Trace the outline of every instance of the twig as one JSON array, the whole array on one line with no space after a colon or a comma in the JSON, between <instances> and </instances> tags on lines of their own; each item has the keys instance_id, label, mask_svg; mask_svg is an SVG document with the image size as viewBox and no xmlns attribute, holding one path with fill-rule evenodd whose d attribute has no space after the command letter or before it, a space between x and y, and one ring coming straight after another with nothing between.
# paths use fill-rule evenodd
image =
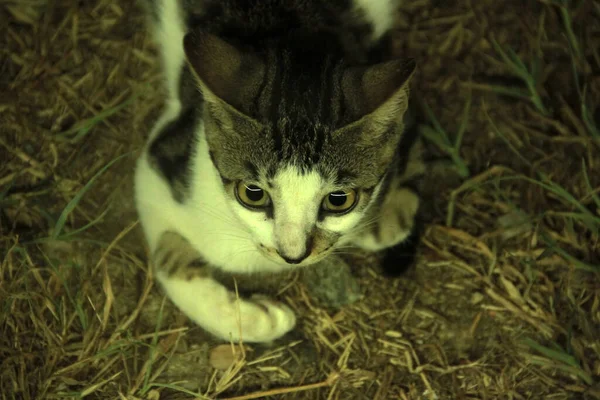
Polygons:
<instances>
[{"instance_id":1,"label":"twig","mask_svg":"<svg viewBox=\"0 0 600 400\"><path fill-rule=\"evenodd\" d=\"M236 397L227 398L221 400L246 400L255 399L282 394L297 392L302 391L318 389L323 387L327 387L332 385L336 382L340 375L334 372L329 375L329 376L326 380L318 383L304 385L293 387L288 387L253 393Z\"/></svg>"}]
</instances>

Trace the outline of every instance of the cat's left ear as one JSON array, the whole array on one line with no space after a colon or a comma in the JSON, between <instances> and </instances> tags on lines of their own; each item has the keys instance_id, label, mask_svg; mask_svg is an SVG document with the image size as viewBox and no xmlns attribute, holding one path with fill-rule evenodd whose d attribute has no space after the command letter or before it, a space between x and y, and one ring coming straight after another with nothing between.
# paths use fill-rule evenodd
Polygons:
<instances>
[{"instance_id":1,"label":"cat's left ear","mask_svg":"<svg viewBox=\"0 0 600 400\"><path fill-rule=\"evenodd\" d=\"M212 94L245 114L244 106L250 103L259 90L263 79L265 68L264 61L257 55L239 48L233 44L201 29L194 29L185 36L183 45L187 60L195 74L208 100Z\"/></svg>"}]
</instances>

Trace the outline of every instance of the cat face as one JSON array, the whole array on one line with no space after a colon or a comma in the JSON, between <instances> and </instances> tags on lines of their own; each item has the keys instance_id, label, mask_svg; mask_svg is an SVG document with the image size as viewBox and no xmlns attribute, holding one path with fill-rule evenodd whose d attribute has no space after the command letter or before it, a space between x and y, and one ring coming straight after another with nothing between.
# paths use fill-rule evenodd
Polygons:
<instances>
[{"instance_id":1,"label":"cat face","mask_svg":"<svg viewBox=\"0 0 600 400\"><path fill-rule=\"evenodd\" d=\"M186 37L185 46L189 64L195 72L205 100L203 115L204 129L213 163L220 176L232 210L254 235L254 241L260 252L274 261L287 264L309 264L319 261L344 243L344 238L356 231L376 195L393 156L402 133L402 117L406 109L408 96L407 83L415 64L398 61L370 66L352 67L330 55L312 54L308 49L295 53L289 50L268 49L260 55L244 52L212 35L201 32L194 32Z\"/></svg>"},{"instance_id":2,"label":"cat face","mask_svg":"<svg viewBox=\"0 0 600 400\"><path fill-rule=\"evenodd\" d=\"M388 158L384 148L366 148L348 139L353 132L335 132L326 136L318 151L311 155L310 149L317 145L310 142L316 138L307 138L305 142L278 146L270 128L235 112L221 109L218 117L209 111L205 114L205 129L214 165L220 175L232 209L252 232L258 249L266 256L276 261L293 264L317 262L335 249L337 244L356 227L370 204L386 166L386 161L377 157Z\"/></svg>"},{"instance_id":3,"label":"cat face","mask_svg":"<svg viewBox=\"0 0 600 400\"><path fill-rule=\"evenodd\" d=\"M347 185L336 185L334 181L315 170L302 171L292 165L288 165L278 170L273 178L246 181L241 180L226 188L232 199L231 205L238 217L254 232L254 240L260 251L267 257L279 262L283 261L290 264L309 264L320 260L335 249L338 240L359 222L365 208L369 203L370 193Z\"/></svg>"}]
</instances>

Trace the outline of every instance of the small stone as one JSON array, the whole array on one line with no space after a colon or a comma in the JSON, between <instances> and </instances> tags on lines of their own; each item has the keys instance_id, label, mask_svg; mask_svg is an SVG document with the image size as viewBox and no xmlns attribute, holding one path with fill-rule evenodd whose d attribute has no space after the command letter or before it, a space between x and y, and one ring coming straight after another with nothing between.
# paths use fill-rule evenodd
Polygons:
<instances>
[{"instance_id":1,"label":"small stone","mask_svg":"<svg viewBox=\"0 0 600 400\"><path fill-rule=\"evenodd\" d=\"M478 304L483 301L484 297L481 293L477 292L476 292L471 296L470 303L474 305Z\"/></svg>"},{"instance_id":2,"label":"small stone","mask_svg":"<svg viewBox=\"0 0 600 400\"><path fill-rule=\"evenodd\" d=\"M225 370L229 368L240 356L239 350L229 344L223 344L217 346L210 351L209 360L210 365L214 368L220 370Z\"/></svg>"},{"instance_id":3,"label":"small stone","mask_svg":"<svg viewBox=\"0 0 600 400\"><path fill-rule=\"evenodd\" d=\"M154 390L150 390L147 395L146 400L160 400L160 392L157 392L159 391L152 389Z\"/></svg>"}]
</instances>

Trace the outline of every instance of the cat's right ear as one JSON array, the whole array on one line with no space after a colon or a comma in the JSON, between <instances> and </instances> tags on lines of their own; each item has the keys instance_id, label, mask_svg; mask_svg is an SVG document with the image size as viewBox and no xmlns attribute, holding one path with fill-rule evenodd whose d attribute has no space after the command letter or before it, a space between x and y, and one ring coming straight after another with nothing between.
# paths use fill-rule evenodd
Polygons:
<instances>
[{"instance_id":1,"label":"cat's right ear","mask_svg":"<svg viewBox=\"0 0 600 400\"><path fill-rule=\"evenodd\" d=\"M204 93L206 99L211 102L211 94L244 113L244 105L251 103L253 98L258 94L263 79L265 68L264 61L257 55L241 49L212 34L200 29L194 29L185 36L183 45L187 60L197 79Z\"/></svg>"},{"instance_id":2,"label":"cat's right ear","mask_svg":"<svg viewBox=\"0 0 600 400\"><path fill-rule=\"evenodd\" d=\"M373 121L385 126L390 121L400 121L408 106L409 88L410 81L416 69L416 62L412 59L398 59L364 67L350 67L344 73L342 84L347 108L354 117L358 119L367 116Z\"/></svg>"}]
</instances>

